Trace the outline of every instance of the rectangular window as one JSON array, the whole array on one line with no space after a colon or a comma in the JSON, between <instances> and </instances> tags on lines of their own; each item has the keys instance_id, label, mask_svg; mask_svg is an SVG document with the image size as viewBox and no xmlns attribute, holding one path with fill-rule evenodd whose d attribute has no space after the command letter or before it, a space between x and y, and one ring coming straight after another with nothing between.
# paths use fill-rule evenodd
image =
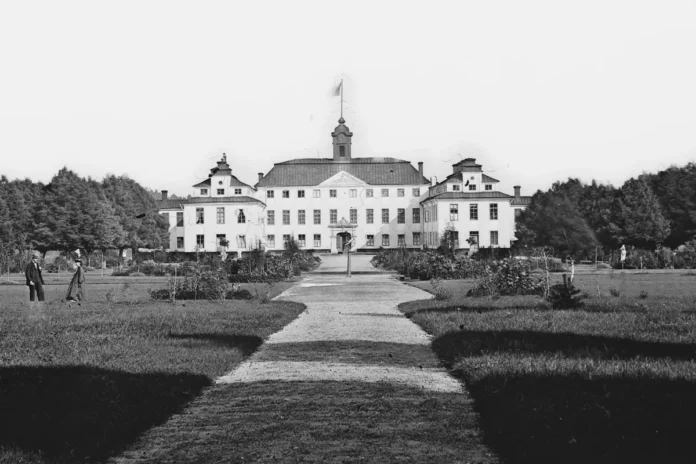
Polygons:
<instances>
[{"instance_id":1,"label":"rectangular window","mask_svg":"<svg viewBox=\"0 0 696 464\"><path fill-rule=\"evenodd\" d=\"M275 225L275 214L274 210L268 210L267 213L267 224L270 225Z\"/></svg>"},{"instance_id":2,"label":"rectangular window","mask_svg":"<svg viewBox=\"0 0 696 464\"><path fill-rule=\"evenodd\" d=\"M455 191L459 191L461 190L461 186L458 184L453 184L452 186L452 190Z\"/></svg>"},{"instance_id":3,"label":"rectangular window","mask_svg":"<svg viewBox=\"0 0 696 464\"><path fill-rule=\"evenodd\" d=\"M314 189L313 192L313 197L316 198L320 198L321 194L320 196L320 190L318 189Z\"/></svg>"},{"instance_id":4,"label":"rectangular window","mask_svg":"<svg viewBox=\"0 0 696 464\"><path fill-rule=\"evenodd\" d=\"M471 204L470 207L470 220L478 220L478 205L476 204Z\"/></svg>"},{"instance_id":5,"label":"rectangular window","mask_svg":"<svg viewBox=\"0 0 696 464\"><path fill-rule=\"evenodd\" d=\"M283 190L282 193L282 198L289 198L289 190Z\"/></svg>"},{"instance_id":6,"label":"rectangular window","mask_svg":"<svg viewBox=\"0 0 696 464\"><path fill-rule=\"evenodd\" d=\"M337 222L337 210L335 209L331 209L330 212L330 224L336 224Z\"/></svg>"},{"instance_id":7,"label":"rectangular window","mask_svg":"<svg viewBox=\"0 0 696 464\"><path fill-rule=\"evenodd\" d=\"M283 235L283 239L284 247L289 242L291 238L290 234L285 234Z\"/></svg>"},{"instance_id":8,"label":"rectangular window","mask_svg":"<svg viewBox=\"0 0 696 464\"><path fill-rule=\"evenodd\" d=\"M176 226L179 227L183 227L184 225L183 212L177 212L176 215Z\"/></svg>"},{"instance_id":9,"label":"rectangular window","mask_svg":"<svg viewBox=\"0 0 696 464\"><path fill-rule=\"evenodd\" d=\"M177 237L177 249L183 249L184 247L184 237Z\"/></svg>"},{"instance_id":10,"label":"rectangular window","mask_svg":"<svg viewBox=\"0 0 696 464\"><path fill-rule=\"evenodd\" d=\"M351 224L355 224L358 222L357 215L357 209L353 208L352 207L349 211L350 216L350 222Z\"/></svg>"},{"instance_id":11,"label":"rectangular window","mask_svg":"<svg viewBox=\"0 0 696 464\"><path fill-rule=\"evenodd\" d=\"M413 208L412 215L412 221L415 225L416 224L420 223L420 208Z\"/></svg>"},{"instance_id":12,"label":"rectangular window","mask_svg":"<svg viewBox=\"0 0 696 464\"><path fill-rule=\"evenodd\" d=\"M275 248L275 235L271 234L272 235L267 235L267 247L270 248Z\"/></svg>"},{"instance_id":13,"label":"rectangular window","mask_svg":"<svg viewBox=\"0 0 696 464\"><path fill-rule=\"evenodd\" d=\"M426 208L424 212L424 218L426 223L430 222L430 212L429 208Z\"/></svg>"},{"instance_id":14,"label":"rectangular window","mask_svg":"<svg viewBox=\"0 0 696 464\"><path fill-rule=\"evenodd\" d=\"M321 223L321 210L319 210L315 209L313 213L314 220L314 224L316 225L320 225Z\"/></svg>"},{"instance_id":15,"label":"rectangular window","mask_svg":"<svg viewBox=\"0 0 696 464\"><path fill-rule=\"evenodd\" d=\"M337 196L337 190L335 189L330 189L330 198L336 198Z\"/></svg>"},{"instance_id":16,"label":"rectangular window","mask_svg":"<svg viewBox=\"0 0 696 464\"><path fill-rule=\"evenodd\" d=\"M490 231L490 245L493 246L497 246L498 244L498 231Z\"/></svg>"},{"instance_id":17,"label":"rectangular window","mask_svg":"<svg viewBox=\"0 0 696 464\"><path fill-rule=\"evenodd\" d=\"M305 247L306 245L306 238L305 234L299 234L298 237L299 246L301 247Z\"/></svg>"},{"instance_id":18,"label":"rectangular window","mask_svg":"<svg viewBox=\"0 0 696 464\"><path fill-rule=\"evenodd\" d=\"M469 191L476 191L476 185L474 184L470 184L469 187Z\"/></svg>"},{"instance_id":19,"label":"rectangular window","mask_svg":"<svg viewBox=\"0 0 696 464\"><path fill-rule=\"evenodd\" d=\"M234 194L237 195L241 195L242 193L242 189L240 188L235 188L234 190Z\"/></svg>"},{"instance_id":20,"label":"rectangular window","mask_svg":"<svg viewBox=\"0 0 696 464\"><path fill-rule=\"evenodd\" d=\"M487 191L491 191L493 186L491 185L493 184L485 184L485 190Z\"/></svg>"},{"instance_id":21,"label":"rectangular window","mask_svg":"<svg viewBox=\"0 0 696 464\"><path fill-rule=\"evenodd\" d=\"M405 209L401 208L397 209L397 223L402 224L406 223L405 222Z\"/></svg>"},{"instance_id":22,"label":"rectangular window","mask_svg":"<svg viewBox=\"0 0 696 464\"><path fill-rule=\"evenodd\" d=\"M412 191L412 195L415 197L419 197L420 195L420 188L413 188Z\"/></svg>"},{"instance_id":23,"label":"rectangular window","mask_svg":"<svg viewBox=\"0 0 696 464\"><path fill-rule=\"evenodd\" d=\"M344 145L340 145L339 148L339 157L345 157L345 147Z\"/></svg>"},{"instance_id":24,"label":"rectangular window","mask_svg":"<svg viewBox=\"0 0 696 464\"><path fill-rule=\"evenodd\" d=\"M366 189L366 197L372 197L374 196L374 192L373 189Z\"/></svg>"},{"instance_id":25,"label":"rectangular window","mask_svg":"<svg viewBox=\"0 0 696 464\"><path fill-rule=\"evenodd\" d=\"M226 235L224 234L217 234L216 237L216 245L219 247L226 246L222 244L226 242Z\"/></svg>"},{"instance_id":26,"label":"rectangular window","mask_svg":"<svg viewBox=\"0 0 696 464\"><path fill-rule=\"evenodd\" d=\"M366 246L375 246L374 243L374 235L367 235L366 238Z\"/></svg>"},{"instance_id":27,"label":"rectangular window","mask_svg":"<svg viewBox=\"0 0 696 464\"><path fill-rule=\"evenodd\" d=\"M389 197L389 189L382 189L381 192L381 196L384 197Z\"/></svg>"},{"instance_id":28,"label":"rectangular window","mask_svg":"<svg viewBox=\"0 0 696 464\"><path fill-rule=\"evenodd\" d=\"M225 189L217 189L217 195L224 195L225 191Z\"/></svg>"},{"instance_id":29,"label":"rectangular window","mask_svg":"<svg viewBox=\"0 0 696 464\"><path fill-rule=\"evenodd\" d=\"M202 208L196 208L196 224L204 224L204 209Z\"/></svg>"},{"instance_id":30,"label":"rectangular window","mask_svg":"<svg viewBox=\"0 0 696 464\"><path fill-rule=\"evenodd\" d=\"M349 197L353 198L357 197L357 189L350 189L349 192Z\"/></svg>"},{"instance_id":31,"label":"rectangular window","mask_svg":"<svg viewBox=\"0 0 696 464\"><path fill-rule=\"evenodd\" d=\"M374 222L374 210L372 209L367 209L366 212L366 220L367 224L373 224Z\"/></svg>"},{"instance_id":32,"label":"rectangular window","mask_svg":"<svg viewBox=\"0 0 696 464\"><path fill-rule=\"evenodd\" d=\"M477 231L470 231L469 238L470 245L471 244L476 244L476 246L479 242L479 232Z\"/></svg>"},{"instance_id":33,"label":"rectangular window","mask_svg":"<svg viewBox=\"0 0 696 464\"><path fill-rule=\"evenodd\" d=\"M400 247L405 247L406 245L405 239L405 235L403 234L399 234L397 237L397 245Z\"/></svg>"},{"instance_id":34,"label":"rectangular window","mask_svg":"<svg viewBox=\"0 0 696 464\"><path fill-rule=\"evenodd\" d=\"M269 190L265 193L267 193L267 198L274 198L274 190Z\"/></svg>"},{"instance_id":35,"label":"rectangular window","mask_svg":"<svg viewBox=\"0 0 696 464\"><path fill-rule=\"evenodd\" d=\"M421 234L418 232L414 232L413 235L413 246L420 246L421 244Z\"/></svg>"},{"instance_id":36,"label":"rectangular window","mask_svg":"<svg viewBox=\"0 0 696 464\"><path fill-rule=\"evenodd\" d=\"M305 210L298 210L298 224L300 225L304 225L305 223Z\"/></svg>"},{"instance_id":37,"label":"rectangular window","mask_svg":"<svg viewBox=\"0 0 696 464\"><path fill-rule=\"evenodd\" d=\"M321 247L321 235L319 234L314 234L314 247L317 248Z\"/></svg>"},{"instance_id":38,"label":"rectangular window","mask_svg":"<svg viewBox=\"0 0 696 464\"><path fill-rule=\"evenodd\" d=\"M246 219L245 216L243 209L240 209L238 215L238 223L246 223Z\"/></svg>"},{"instance_id":39,"label":"rectangular window","mask_svg":"<svg viewBox=\"0 0 696 464\"><path fill-rule=\"evenodd\" d=\"M201 189L200 192L201 195L208 195L208 189Z\"/></svg>"},{"instance_id":40,"label":"rectangular window","mask_svg":"<svg viewBox=\"0 0 696 464\"><path fill-rule=\"evenodd\" d=\"M404 197L405 195L405 190L406 189L400 188L398 189L397 190L397 197Z\"/></svg>"},{"instance_id":41,"label":"rectangular window","mask_svg":"<svg viewBox=\"0 0 696 464\"><path fill-rule=\"evenodd\" d=\"M305 198L305 191L303 190L298 190L298 198Z\"/></svg>"},{"instance_id":42,"label":"rectangular window","mask_svg":"<svg viewBox=\"0 0 696 464\"><path fill-rule=\"evenodd\" d=\"M282 217L283 225L289 225L290 223L290 211L288 210L283 210L282 213Z\"/></svg>"},{"instance_id":43,"label":"rectangular window","mask_svg":"<svg viewBox=\"0 0 696 464\"><path fill-rule=\"evenodd\" d=\"M489 207L490 217L491 220L497 220L498 218L498 207L497 203L491 203Z\"/></svg>"},{"instance_id":44,"label":"rectangular window","mask_svg":"<svg viewBox=\"0 0 696 464\"><path fill-rule=\"evenodd\" d=\"M389 222L389 209L382 209L382 223L384 224L388 224Z\"/></svg>"},{"instance_id":45,"label":"rectangular window","mask_svg":"<svg viewBox=\"0 0 696 464\"><path fill-rule=\"evenodd\" d=\"M450 221L457 221L458 219L458 204L450 204Z\"/></svg>"},{"instance_id":46,"label":"rectangular window","mask_svg":"<svg viewBox=\"0 0 696 464\"><path fill-rule=\"evenodd\" d=\"M237 238L238 245L238 249L246 249L246 239L245 235L238 235Z\"/></svg>"},{"instance_id":47,"label":"rectangular window","mask_svg":"<svg viewBox=\"0 0 696 464\"><path fill-rule=\"evenodd\" d=\"M218 224L225 224L225 208L223 207L217 207L216 211L217 223Z\"/></svg>"},{"instance_id":48,"label":"rectangular window","mask_svg":"<svg viewBox=\"0 0 696 464\"><path fill-rule=\"evenodd\" d=\"M389 246L390 244L389 235L385 235L387 234L383 235L382 236L382 246Z\"/></svg>"},{"instance_id":49,"label":"rectangular window","mask_svg":"<svg viewBox=\"0 0 696 464\"><path fill-rule=\"evenodd\" d=\"M196 243L197 247L202 248L203 248L205 243L203 234L198 234L200 235L196 235Z\"/></svg>"}]
</instances>

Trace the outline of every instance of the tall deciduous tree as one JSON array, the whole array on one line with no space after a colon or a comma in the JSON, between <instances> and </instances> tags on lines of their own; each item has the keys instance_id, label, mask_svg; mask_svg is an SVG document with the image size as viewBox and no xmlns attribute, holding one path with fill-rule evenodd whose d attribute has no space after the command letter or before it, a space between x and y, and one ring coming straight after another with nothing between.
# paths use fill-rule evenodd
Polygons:
<instances>
[{"instance_id":1,"label":"tall deciduous tree","mask_svg":"<svg viewBox=\"0 0 696 464\"><path fill-rule=\"evenodd\" d=\"M645 178L641 176L636 179L632 178L625 182L621 189L619 197L620 203L620 210L621 232L619 236L620 241L641 248L653 249L659 244L663 243L665 239L670 233L670 225L663 215L659 202Z\"/></svg>"},{"instance_id":2,"label":"tall deciduous tree","mask_svg":"<svg viewBox=\"0 0 696 464\"><path fill-rule=\"evenodd\" d=\"M664 216L670 222L670 233L665 240L665 244L674 248L696 238L696 164L692 162L682 167L673 166L657 173L643 176L649 184L658 199Z\"/></svg>"}]
</instances>

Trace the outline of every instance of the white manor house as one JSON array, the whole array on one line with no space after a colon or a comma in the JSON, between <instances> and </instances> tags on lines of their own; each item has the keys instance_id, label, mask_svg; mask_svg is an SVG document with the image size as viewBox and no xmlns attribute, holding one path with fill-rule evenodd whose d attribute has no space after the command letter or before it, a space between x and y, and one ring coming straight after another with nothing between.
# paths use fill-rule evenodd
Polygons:
<instances>
[{"instance_id":1,"label":"white manor house","mask_svg":"<svg viewBox=\"0 0 696 464\"><path fill-rule=\"evenodd\" d=\"M278 163L265 175L260 172L258 181L253 187L234 176L224 154L207 179L193 186L194 192L189 199L169 199L166 190L162 190L162 200L158 202L159 212L168 216L170 235L169 251L192 252L197 251L212 252L221 250L220 242L227 243L226 251L240 253L256 248L279 252L292 236L303 249L336 253L348 246L358 251L405 247L412 249L438 246L445 231L449 230L457 248L469 249L472 242L481 247L509 248L514 237L516 215L529 203L530 197L520 197L520 187L516 185L514 196L497 190L498 180L486 175L475 159L467 158L453 165L453 173L435 185L423 176L423 163L419 161L417 170L410 162L393 158L353 158L351 148L352 134L341 117L333 133L333 157L296 159Z\"/></svg>"}]
</instances>

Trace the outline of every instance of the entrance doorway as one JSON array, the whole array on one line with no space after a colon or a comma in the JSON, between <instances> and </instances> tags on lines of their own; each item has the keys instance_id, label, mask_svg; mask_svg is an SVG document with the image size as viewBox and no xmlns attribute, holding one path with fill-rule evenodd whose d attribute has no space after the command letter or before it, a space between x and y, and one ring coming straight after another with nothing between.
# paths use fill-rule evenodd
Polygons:
<instances>
[{"instance_id":1,"label":"entrance doorway","mask_svg":"<svg viewBox=\"0 0 696 464\"><path fill-rule=\"evenodd\" d=\"M337 249L338 253L342 253L345 251L344 248L349 241L351 240L352 236L349 232L341 232L336 235L337 245Z\"/></svg>"}]
</instances>

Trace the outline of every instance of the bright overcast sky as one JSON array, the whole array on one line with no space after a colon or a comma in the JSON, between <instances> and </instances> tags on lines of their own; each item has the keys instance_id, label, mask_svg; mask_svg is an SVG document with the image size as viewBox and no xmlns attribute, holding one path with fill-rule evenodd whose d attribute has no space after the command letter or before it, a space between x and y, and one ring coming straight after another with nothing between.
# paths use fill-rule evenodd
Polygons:
<instances>
[{"instance_id":1,"label":"bright overcast sky","mask_svg":"<svg viewBox=\"0 0 696 464\"><path fill-rule=\"evenodd\" d=\"M330 97L330 90L341 78L345 78L345 119L353 134L353 156L391 156L425 164L425 176L442 179L460 157L472 157L511 194L512 185L521 184L525 195L570 176L620 184L632 176L696 160L696 3L692 1L534 1L329 1L225 2L127 1L8 1L0 5L0 174L46 182L63 166L100 180L107 173L126 174L147 187L187 195L193 184L204 179L224 151L236 176L253 186L259 172L268 172L274 163L300 157L331 157L331 133L339 116L339 97Z\"/></svg>"}]
</instances>

